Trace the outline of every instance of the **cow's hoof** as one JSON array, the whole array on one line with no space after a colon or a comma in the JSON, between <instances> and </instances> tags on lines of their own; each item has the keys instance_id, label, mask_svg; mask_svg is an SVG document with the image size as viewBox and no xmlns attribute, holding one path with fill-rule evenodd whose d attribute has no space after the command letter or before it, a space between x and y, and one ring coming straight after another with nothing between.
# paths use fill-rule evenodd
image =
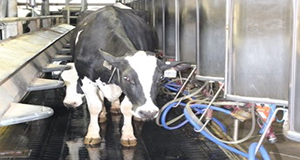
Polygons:
<instances>
[{"instance_id":1,"label":"cow's hoof","mask_svg":"<svg viewBox=\"0 0 300 160\"><path fill-rule=\"evenodd\" d=\"M120 108L111 108L110 111L111 113L117 115L121 114L121 112Z\"/></svg>"},{"instance_id":2,"label":"cow's hoof","mask_svg":"<svg viewBox=\"0 0 300 160\"><path fill-rule=\"evenodd\" d=\"M135 139L126 139L128 140L121 139L120 142L122 146L127 147L133 147L137 145L137 140Z\"/></svg>"},{"instance_id":3,"label":"cow's hoof","mask_svg":"<svg viewBox=\"0 0 300 160\"><path fill-rule=\"evenodd\" d=\"M101 140L101 138L85 138L84 140L84 144L89 145L95 145L100 144Z\"/></svg>"}]
</instances>

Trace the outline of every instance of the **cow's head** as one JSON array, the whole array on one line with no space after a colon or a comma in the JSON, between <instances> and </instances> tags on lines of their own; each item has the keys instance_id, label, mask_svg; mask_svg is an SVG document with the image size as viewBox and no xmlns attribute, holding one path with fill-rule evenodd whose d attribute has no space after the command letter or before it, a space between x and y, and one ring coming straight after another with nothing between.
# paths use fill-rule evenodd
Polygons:
<instances>
[{"instance_id":1,"label":"cow's head","mask_svg":"<svg viewBox=\"0 0 300 160\"><path fill-rule=\"evenodd\" d=\"M77 83L78 79L78 75L74 65L74 63L68 63L67 65L71 66L71 68L70 70L66 70L61 73L61 77L64 81L66 86L66 94L63 102L66 107L76 107L80 106L83 102L82 100L84 95Z\"/></svg>"},{"instance_id":2,"label":"cow's head","mask_svg":"<svg viewBox=\"0 0 300 160\"><path fill-rule=\"evenodd\" d=\"M158 86L163 75L164 70L173 67L169 64L165 64L160 60L156 58L154 53L142 51L139 51L135 53L130 55L128 54L122 57L115 57L108 53L99 49L99 52L105 60L113 66L119 69L120 75L119 80L120 86L125 94L133 105L132 110L133 115L144 120L151 119L155 118L158 114L159 110L156 104L156 97L158 93Z\"/></svg>"}]
</instances>

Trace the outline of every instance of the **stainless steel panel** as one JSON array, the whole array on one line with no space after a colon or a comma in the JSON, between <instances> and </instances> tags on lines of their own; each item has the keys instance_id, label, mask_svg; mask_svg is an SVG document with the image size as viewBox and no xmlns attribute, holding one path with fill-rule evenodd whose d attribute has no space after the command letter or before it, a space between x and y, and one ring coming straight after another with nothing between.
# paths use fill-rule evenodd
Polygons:
<instances>
[{"instance_id":1,"label":"stainless steel panel","mask_svg":"<svg viewBox=\"0 0 300 160\"><path fill-rule=\"evenodd\" d=\"M165 0L156 0L154 1L155 9L155 20L154 22L156 31L158 36L159 42L158 46L160 51L163 51L161 52L165 53L165 6Z\"/></svg>"},{"instance_id":2,"label":"stainless steel panel","mask_svg":"<svg viewBox=\"0 0 300 160\"><path fill-rule=\"evenodd\" d=\"M175 39L176 41L175 34L175 4L174 0L165 0L165 34L166 38L164 43L166 48L165 53L166 56L175 58Z\"/></svg>"},{"instance_id":3,"label":"stainless steel panel","mask_svg":"<svg viewBox=\"0 0 300 160\"><path fill-rule=\"evenodd\" d=\"M225 30L226 16L226 0L200 0L200 52L199 58L197 66L201 76L222 77L226 76L225 75Z\"/></svg>"},{"instance_id":4,"label":"stainless steel panel","mask_svg":"<svg viewBox=\"0 0 300 160\"><path fill-rule=\"evenodd\" d=\"M257 98L256 101L264 101L264 99L270 99L288 101L289 74L291 61L291 40L292 30L291 26L292 20L292 0L239 0L235 0L234 5L232 29L232 52L228 53L228 72L226 72L226 91L225 95L231 95L228 97L249 97L249 99Z\"/></svg>"},{"instance_id":5,"label":"stainless steel panel","mask_svg":"<svg viewBox=\"0 0 300 160\"><path fill-rule=\"evenodd\" d=\"M190 62L195 64L196 62L196 58L195 60L196 54L196 34L197 36L196 27L197 27L196 22L197 21L196 16L197 11L196 10L197 6L196 5L196 1L198 0L187 0L189 1L183 0L179 0L180 18L180 59L181 61Z\"/></svg>"}]
</instances>

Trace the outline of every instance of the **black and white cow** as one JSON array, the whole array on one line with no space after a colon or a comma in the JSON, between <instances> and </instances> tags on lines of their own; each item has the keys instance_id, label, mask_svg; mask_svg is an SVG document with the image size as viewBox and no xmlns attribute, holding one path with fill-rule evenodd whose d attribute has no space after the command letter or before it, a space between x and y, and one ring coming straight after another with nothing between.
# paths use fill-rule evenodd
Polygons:
<instances>
[{"instance_id":1,"label":"black and white cow","mask_svg":"<svg viewBox=\"0 0 300 160\"><path fill-rule=\"evenodd\" d=\"M74 53L74 60L76 69L79 79L79 84L86 98L90 115L90 122L87 134L84 141L85 144L95 144L100 143L98 117L101 111L104 97L112 102L118 99L122 92L126 94L120 106L121 111L124 116L124 121L122 129L121 144L124 146L135 146L137 142L133 132L132 121L132 115L145 120L149 120L155 118L158 114L159 109L156 107L155 102L158 90L158 85L162 76L162 72L167 68L174 67L164 63L156 58L153 52L156 48L157 40L155 32L150 28L144 20L128 8L113 7L106 7L92 13L87 17L76 27L76 31ZM107 82L111 79L111 83Z\"/></svg>"}]
</instances>

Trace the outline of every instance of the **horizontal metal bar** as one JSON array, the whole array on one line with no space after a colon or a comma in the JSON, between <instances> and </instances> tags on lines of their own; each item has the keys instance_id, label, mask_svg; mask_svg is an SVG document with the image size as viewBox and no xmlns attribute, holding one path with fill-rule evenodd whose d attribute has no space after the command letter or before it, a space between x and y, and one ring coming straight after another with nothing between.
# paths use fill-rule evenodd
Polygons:
<instances>
[{"instance_id":1,"label":"horizontal metal bar","mask_svg":"<svg viewBox=\"0 0 300 160\"><path fill-rule=\"evenodd\" d=\"M40 19L44 19L59 18L63 18L63 16L61 15L55 15L53 16L46 16L30 17L14 17L4 18L0 18L0 22L5 23L11 22L24 21L31 21Z\"/></svg>"},{"instance_id":2,"label":"horizontal metal bar","mask_svg":"<svg viewBox=\"0 0 300 160\"><path fill-rule=\"evenodd\" d=\"M245 102L262 103L272 104L284 106L288 106L288 101L275 99L265 98L252 97L240 96L227 94L226 96L225 94L225 98L229 100Z\"/></svg>"},{"instance_id":3,"label":"horizontal metal bar","mask_svg":"<svg viewBox=\"0 0 300 160\"><path fill-rule=\"evenodd\" d=\"M108 5L112 5L115 3L88 3L88 6L99 6ZM65 3L49 3L50 6L64 6L67 4ZM25 3L19 2L18 5L19 6L25 6L29 4ZM72 3L68 4L71 6L74 5L79 6L82 4L80 3ZM42 5L42 3L36 3L37 6Z\"/></svg>"},{"instance_id":4,"label":"horizontal metal bar","mask_svg":"<svg viewBox=\"0 0 300 160\"><path fill-rule=\"evenodd\" d=\"M198 80L207 81L221 81L219 82L224 81L224 77L217 77L205 76L197 75L194 77Z\"/></svg>"}]
</instances>

